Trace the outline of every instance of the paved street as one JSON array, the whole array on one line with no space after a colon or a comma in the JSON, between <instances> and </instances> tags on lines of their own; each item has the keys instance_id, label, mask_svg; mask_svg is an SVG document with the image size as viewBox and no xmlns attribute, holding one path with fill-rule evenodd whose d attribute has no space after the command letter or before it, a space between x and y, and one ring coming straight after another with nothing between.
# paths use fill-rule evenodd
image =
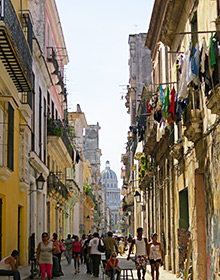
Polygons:
<instances>
[{"instance_id":1,"label":"paved street","mask_svg":"<svg viewBox=\"0 0 220 280\"><path fill-rule=\"evenodd\" d=\"M75 275L74 272L73 263L72 261L71 265L67 265L65 259L63 259L62 264L62 269L64 273L64 276L54 278L54 279L61 280L67 280L71 279L80 280L88 280L97 279L99 278L94 278L93 276L86 274L86 265L84 264L83 263L80 267L80 273ZM119 266L122 268L129 268L133 269L133 273L134 279L137 279L137 275L134 263L132 260L128 261L127 262L126 257L118 257L119 259ZM175 275L172 274L168 272L165 272L161 267L160 274L160 280L169 280L176 279ZM31 279L28 277L30 274L30 267L26 267L21 270L21 278L22 280L27 279ZM104 279L102 271L100 265L100 270L99 279ZM150 274L146 273L145 280L151 280ZM147 270L150 270L150 266L147 266ZM41 279L38 277L34 278L37 279Z\"/></svg>"}]
</instances>

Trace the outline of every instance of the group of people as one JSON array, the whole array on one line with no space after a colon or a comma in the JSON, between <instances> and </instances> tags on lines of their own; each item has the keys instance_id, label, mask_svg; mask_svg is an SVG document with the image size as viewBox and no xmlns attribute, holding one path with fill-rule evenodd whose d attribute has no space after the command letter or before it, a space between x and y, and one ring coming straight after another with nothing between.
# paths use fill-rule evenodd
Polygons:
<instances>
[{"instance_id":1,"label":"group of people","mask_svg":"<svg viewBox=\"0 0 220 280\"><path fill-rule=\"evenodd\" d=\"M143 227L142 229L141 227L137 229L137 237L132 240L131 243L127 259L128 260L130 259L130 255L135 245L136 247L135 262L137 270L138 279L141 280L141 269L142 271L142 279L145 279L146 267L148 260L149 260L151 266L151 270L152 280L154 280L154 272L156 269L156 280L159 280L159 267L162 262L163 264L163 259L160 242L157 241L157 233L153 233L151 242L148 243L147 239L143 237Z\"/></svg>"},{"instance_id":2,"label":"group of people","mask_svg":"<svg viewBox=\"0 0 220 280\"><path fill-rule=\"evenodd\" d=\"M56 233L52 234L54 238L50 239L48 233L44 232L42 235L42 241L38 243L36 258L37 263L40 267L41 279L45 280L46 272L48 280L49 280L54 276L59 276L63 275L61 264L61 258L62 252L65 252L67 262L70 266L72 258L74 261L75 274L80 273L80 261L86 264L87 272L89 274L93 274L94 277L99 277L99 268L101 260L101 255L105 255L105 260L102 260L103 268L105 269L105 273L113 280L116 274L118 280L120 279L120 274L121 270L118 265L120 261L116 258L119 252L117 243L113 236L112 232L108 232L107 237L103 238L99 238L99 234L96 232L87 236L83 235L81 240L76 236L68 234L67 239L59 241ZM157 239L157 235L155 232L152 236L152 240L148 243L147 239L143 237L143 228L137 228L137 237L133 238L129 235L130 240L127 240L130 245L127 260L129 260L135 246L136 247L136 251L134 260L136 264L138 279L141 280L141 270L142 272L142 279L144 280L147 262L150 261L152 280L159 280L159 267L163 260L161 246ZM14 280L20 280L20 274L18 270L18 263L19 251L14 250L11 255L0 261L0 275L12 275ZM119 243L119 248L123 241L122 238ZM156 278L154 278L154 272L156 269Z\"/></svg>"}]
</instances>

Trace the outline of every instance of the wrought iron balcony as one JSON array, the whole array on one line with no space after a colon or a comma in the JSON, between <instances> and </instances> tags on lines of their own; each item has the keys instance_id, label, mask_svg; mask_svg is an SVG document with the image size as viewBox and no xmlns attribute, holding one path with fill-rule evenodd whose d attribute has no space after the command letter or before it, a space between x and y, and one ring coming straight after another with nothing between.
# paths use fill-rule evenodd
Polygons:
<instances>
[{"instance_id":1,"label":"wrought iron balcony","mask_svg":"<svg viewBox=\"0 0 220 280\"><path fill-rule=\"evenodd\" d=\"M51 75L52 74L58 75L59 70L59 66L58 64L56 52L54 47L47 47L47 60Z\"/></svg>"},{"instance_id":2,"label":"wrought iron balcony","mask_svg":"<svg viewBox=\"0 0 220 280\"><path fill-rule=\"evenodd\" d=\"M189 103L187 109L185 113L184 120L184 124L186 128L184 133L185 137L187 137L189 141L196 142L198 141L202 134L202 118L201 114L200 105L199 92L197 91L192 91L189 96Z\"/></svg>"},{"instance_id":3,"label":"wrought iron balcony","mask_svg":"<svg viewBox=\"0 0 220 280\"><path fill-rule=\"evenodd\" d=\"M70 156L73 160L74 154L74 153L72 145L69 139L69 137L72 137L71 133L65 126L64 128L64 123L63 123L59 120L55 120L48 118L47 123L47 135L50 136L57 136L61 137L62 140L67 149Z\"/></svg>"},{"instance_id":4,"label":"wrought iron balcony","mask_svg":"<svg viewBox=\"0 0 220 280\"><path fill-rule=\"evenodd\" d=\"M59 193L63 198L67 200L68 198L68 191L66 187L53 172L50 172L49 177L48 175L47 182L48 192L52 194Z\"/></svg>"},{"instance_id":5,"label":"wrought iron balcony","mask_svg":"<svg viewBox=\"0 0 220 280\"><path fill-rule=\"evenodd\" d=\"M15 11L11 0L1 0L0 3L0 57L7 71L14 83L16 87L19 92L28 92L32 90L32 60L31 51L26 39ZM30 23L29 37L33 38L32 37L32 26Z\"/></svg>"}]
</instances>

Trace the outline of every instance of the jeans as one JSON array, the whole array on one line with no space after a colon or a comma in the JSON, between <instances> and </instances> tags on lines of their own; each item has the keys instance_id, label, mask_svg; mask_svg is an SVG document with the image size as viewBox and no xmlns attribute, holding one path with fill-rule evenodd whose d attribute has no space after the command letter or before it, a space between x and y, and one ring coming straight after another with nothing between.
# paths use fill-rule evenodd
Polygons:
<instances>
[{"instance_id":1,"label":"jeans","mask_svg":"<svg viewBox=\"0 0 220 280\"><path fill-rule=\"evenodd\" d=\"M106 250L105 254L106 256L106 262L109 258L110 259L112 252L111 250Z\"/></svg>"},{"instance_id":2,"label":"jeans","mask_svg":"<svg viewBox=\"0 0 220 280\"><path fill-rule=\"evenodd\" d=\"M59 260L57 256L53 255L53 260L52 275L55 276L59 271Z\"/></svg>"},{"instance_id":3,"label":"jeans","mask_svg":"<svg viewBox=\"0 0 220 280\"><path fill-rule=\"evenodd\" d=\"M89 256L91 256L93 268L93 275L96 277L100 276L99 275L99 268L101 257L101 255L97 254L92 254Z\"/></svg>"},{"instance_id":4,"label":"jeans","mask_svg":"<svg viewBox=\"0 0 220 280\"><path fill-rule=\"evenodd\" d=\"M13 276L13 278L14 280L18 280L22 279L20 277L20 272L17 270L14 271L10 270L0 270L0 275L3 276Z\"/></svg>"},{"instance_id":5,"label":"jeans","mask_svg":"<svg viewBox=\"0 0 220 280\"><path fill-rule=\"evenodd\" d=\"M92 273L93 269L92 268L92 259L90 257L88 258L85 257L85 260L87 269L87 273L90 273L88 274Z\"/></svg>"},{"instance_id":6,"label":"jeans","mask_svg":"<svg viewBox=\"0 0 220 280\"><path fill-rule=\"evenodd\" d=\"M110 278L110 280L113 280L116 273L117 275L117 280L121 279L120 278L120 271L115 268L114 268L107 270L106 273Z\"/></svg>"},{"instance_id":7,"label":"jeans","mask_svg":"<svg viewBox=\"0 0 220 280\"><path fill-rule=\"evenodd\" d=\"M65 253L66 255L66 259L69 265L70 263L71 265L71 258L72 254L71 253L71 249L66 249Z\"/></svg>"},{"instance_id":8,"label":"jeans","mask_svg":"<svg viewBox=\"0 0 220 280\"><path fill-rule=\"evenodd\" d=\"M62 272L61 263L61 254L63 253L59 253L54 255L58 258L59 264L59 272Z\"/></svg>"}]
</instances>

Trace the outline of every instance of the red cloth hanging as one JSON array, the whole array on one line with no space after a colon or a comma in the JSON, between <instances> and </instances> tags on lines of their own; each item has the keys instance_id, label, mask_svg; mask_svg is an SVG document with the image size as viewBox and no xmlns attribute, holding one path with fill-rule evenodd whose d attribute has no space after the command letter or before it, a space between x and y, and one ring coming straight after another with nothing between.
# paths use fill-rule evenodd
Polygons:
<instances>
[{"instance_id":1,"label":"red cloth hanging","mask_svg":"<svg viewBox=\"0 0 220 280\"><path fill-rule=\"evenodd\" d=\"M168 111L171 115L172 119L173 120L174 120L175 114L175 94L176 92L174 86L171 92L171 100L170 107Z\"/></svg>"}]
</instances>

